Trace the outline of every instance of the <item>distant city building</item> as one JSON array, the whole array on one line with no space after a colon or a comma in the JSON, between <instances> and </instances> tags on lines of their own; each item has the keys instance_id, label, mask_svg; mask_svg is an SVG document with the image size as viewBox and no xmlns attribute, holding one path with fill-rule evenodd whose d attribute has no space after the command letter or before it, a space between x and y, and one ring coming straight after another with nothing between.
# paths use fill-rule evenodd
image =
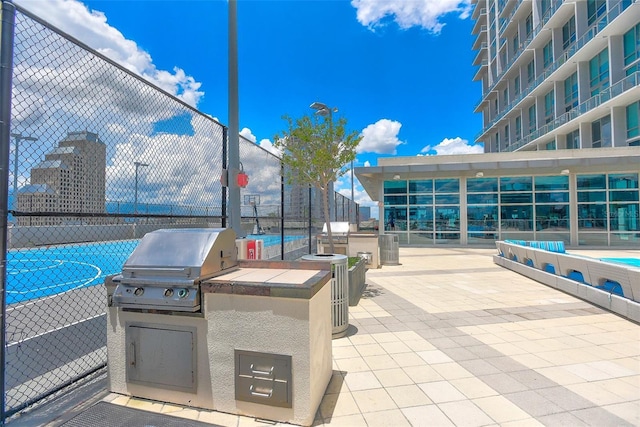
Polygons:
<instances>
[{"instance_id":1,"label":"distant city building","mask_svg":"<svg viewBox=\"0 0 640 427\"><path fill-rule=\"evenodd\" d=\"M476 136L476 142L483 143L485 154L384 158L378 159L378 166L355 168L356 174L372 200L380 201L379 230L398 235L400 244L492 245L494 240L561 240L571 246L616 246L637 247L640 242L640 126L640 0L593 0L579 1L471 0L475 7L472 13L476 72L472 79L482 83L480 99L473 109L483 115L483 127Z\"/></svg>"},{"instance_id":2,"label":"distant city building","mask_svg":"<svg viewBox=\"0 0 640 427\"><path fill-rule=\"evenodd\" d=\"M105 213L106 146L99 139L97 134L84 131L68 133L64 140L60 141L57 147L45 155L45 159L31 170L30 184L19 189L17 195L17 210L22 212L63 213ZM44 215L42 216L18 216L18 224L24 226L58 225L78 222L91 223L99 223L103 220L74 216L58 216Z\"/></svg>"},{"instance_id":3,"label":"distant city building","mask_svg":"<svg viewBox=\"0 0 640 427\"><path fill-rule=\"evenodd\" d=\"M368 206L364 206L360 205L359 207L359 211L360 221L366 221L370 219L371 217L371 207Z\"/></svg>"}]
</instances>

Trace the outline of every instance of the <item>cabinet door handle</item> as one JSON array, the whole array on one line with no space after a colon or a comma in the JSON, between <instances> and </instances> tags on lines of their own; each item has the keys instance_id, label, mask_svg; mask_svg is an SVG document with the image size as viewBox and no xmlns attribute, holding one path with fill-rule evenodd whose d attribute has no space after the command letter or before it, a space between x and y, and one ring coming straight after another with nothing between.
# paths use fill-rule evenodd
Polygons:
<instances>
[{"instance_id":1,"label":"cabinet door handle","mask_svg":"<svg viewBox=\"0 0 640 427\"><path fill-rule=\"evenodd\" d=\"M267 398L271 398L273 391L273 389L271 389L267 392L269 393L265 393L254 391L254 385L251 385L250 387L250 391L251 395L256 396Z\"/></svg>"},{"instance_id":2,"label":"cabinet door handle","mask_svg":"<svg viewBox=\"0 0 640 427\"><path fill-rule=\"evenodd\" d=\"M130 346L131 348L131 358L130 365L135 366L136 364L136 351L135 342L132 342Z\"/></svg>"},{"instance_id":3,"label":"cabinet door handle","mask_svg":"<svg viewBox=\"0 0 640 427\"><path fill-rule=\"evenodd\" d=\"M271 376L273 375L274 367L272 365L269 371L259 370L254 368L254 364L251 364L250 367L252 374L257 375L267 376Z\"/></svg>"}]
</instances>

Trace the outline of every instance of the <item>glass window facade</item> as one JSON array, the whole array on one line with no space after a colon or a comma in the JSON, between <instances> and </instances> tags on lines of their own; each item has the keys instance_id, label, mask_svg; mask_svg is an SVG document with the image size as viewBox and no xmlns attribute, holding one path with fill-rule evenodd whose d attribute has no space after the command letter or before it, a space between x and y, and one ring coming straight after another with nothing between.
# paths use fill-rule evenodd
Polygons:
<instances>
[{"instance_id":1,"label":"glass window facade","mask_svg":"<svg viewBox=\"0 0 640 427\"><path fill-rule=\"evenodd\" d=\"M552 41L549 41L543 48L543 65L544 69L547 69L553 62L553 52Z\"/></svg>"},{"instance_id":2,"label":"glass window facade","mask_svg":"<svg viewBox=\"0 0 640 427\"><path fill-rule=\"evenodd\" d=\"M609 174L577 175L577 184L578 237L580 245L604 245L619 246L633 244L640 241L638 209L638 174L633 172L628 174Z\"/></svg>"},{"instance_id":3,"label":"glass window facade","mask_svg":"<svg viewBox=\"0 0 640 427\"><path fill-rule=\"evenodd\" d=\"M564 81L564 90L565 112L567 112L574 108L578 106L578 81L577 72L575 72Z\"/></svg>"},{"instance_id":4,"label":"glass window facade","mask_svg":"<svg viewBox=\"0 0 640 427\"><path fill-rule=\"evenodd\" d=\"M607 147L611 147L612 143L611 128L611 116L606 116L602 118L593 122L591 127L592 133L592 147L595 148Z\"/></svg>"},{"instance_id":5,"label":"glass window facade","mask_svg":"<svg viewBox=\"0 0 640 427\"><path fill-rule=\"evenodd\" d=\"M522 176L433 179L385 182L384 187L389 203L384 203L384 232L399 234L400 243L432 245L437 244L460 244L462 234L469 245L490 245L496 239L561 240L569 245L572 229L576 234L580 245L631 246L640 244L640 198L638 173L617 173L613 174L577 174L573 185L568 175ZM579 220L574 225L570 221L572 215Z\"/></svg>"},{"instance_id":6,"label":"glass window facade","mask_svg":"<svg viewBox=\"0 0 640 427\"><path fill-rule=\"evenodd\" d=\"M480 244L490 242L497 238L499 222L498 197L498 178L476 178L467 180L467 239L470 244Z\"/></svg>"},{"instance_id":7,"label":"glass window facade","mask_svg":"<svg viewBox=\"0 0 640 427\"><path fill-rule=\"evenodd\" d=\"M575 42L576 38L575 16L572 16L562 28L563 46L563 50L567 50L571 44Z\"/></svg>"},{"instance_id":8,"label":"glass window facade","mask_svg":"<svg viewBox=\"0 0 640 427\"><path fill-rule=\"evenodd\" d=\"M535 71L534 62L532 59L527 65L527 83L530 84L534 81L535 77Z\"/></svg>"},{"instance_id":9,"label":"glass window facade","mask_svg":"<svg viewBox=\"0 0 640 427\"><path fill-rule=\"evenodd\" d=\"M554 118L554 91L553 89L545 95L544 100L544 122L547 123L551 122Z\"/></svg>"},{"instance_id":10,"label":"glass window facade","mask_svg":"<svg viewBox=\"0 0 640 427\"><path fill-rule=\"evenodd\" d=\"M533 29L533 17L531 12L526 18L525 21L525 33L527 38L528 38L532 35Z\"/></svg>"},{"instance_id":11,"label":"glass window facade","mask_svg":"<svg viewBox=\"0 0 640 427\"><path fill-rule=\"evenodd\" d=\"M626 107L626 135L629 145L639 145L637 144L640 140L640 100Z\"/></svg>"},{"instance_id":12,"label":"glass window facade","mask_svg":"<svg viewBox=\"0 0 640 427\"><path fill-rule=\"evenodd\" d=\"M587 8L588 24L590 25L595 23L598 19L598 18L606 13L606 0L587 0Z\"/></svg>"},{"instance_id":13,"label":"glass window facade","mask_svg":"<svg viewBox=\"0 0 640 427\"><path fill-rule=\"evenodd\" d=\"M576 129L566 135L566 148L569 149L576 149L580 148L580 138L579 129Z\"/></svg>"},{"instance_id":14,"label":"glass window facade","mask_svg":"<svg viewBox=\"0 0 640 427\"><path fill-rule=\"evenodd\" d=\"M609 87L609 67L608 48L606 48L589 61L590 88L592 96L597 94Z\"/></svg>"},{"instance_id":15,"label":"glass window facade","mask_svg":"<svg viewBox=\"0 0 640 427\"><path fill-rule=\"evenodd\" d=\"M623 45L624 65L625 75L629 76L634 73L640 71L640 24L637 24L623 36Z\"/></svg>"},{"instance_id":16,"label":"glass window facade","mask_svg":"<svg viewBox=\"0 0 640 427\"><path fill-rule=\"evenodd\" d=\"M384 186L385 196L384 211L384 224L386 232L395 232L401 234L400 242L411 242L417 244L460 243L460 179L427 179L425 180L395 181L385 181ZM393 198L387 203L387 197ZM398 194L401 190L405 194Z\"/></svg>"},{"instance_id":17,"label":"glass window facade","mask_svg":"<svg viewBox=\"0 0 640 427\"><path fill-rule=\"evenodd\" d=\"M534 104L529 107L528 111L529 129L529 133L533 133L536 129L537 128L536 115L536 105Z\"/></svg>"}]
</instances>

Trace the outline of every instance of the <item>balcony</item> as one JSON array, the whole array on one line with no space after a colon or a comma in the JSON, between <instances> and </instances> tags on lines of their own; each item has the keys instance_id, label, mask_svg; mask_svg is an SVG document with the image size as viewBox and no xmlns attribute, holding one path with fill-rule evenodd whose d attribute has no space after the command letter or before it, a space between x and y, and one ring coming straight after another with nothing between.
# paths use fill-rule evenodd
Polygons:
<instances>
[{"instance_id":1,"label":"balcony","mask_svg":"<svg viewBox=\"0 0 640 427\"><path fill-rule=\"evenodd\" d=\"M576 107L525 137L518 143L507 147L506 151L516 151L533 141L543 136L565 124L599 107L605 103L631 90L640 86L640 72L636 72L580 104Z\"/></svg>"},{"instance_id":2,"label":"balcony","mask_svg":"<svg viewBox=\"0 0 640 427\"><path fill-rule=\"evenodd\" d=\"M628 2L621 2L615 6L605 15L588 29L582 37L568 47L567 51L530 84L524 91L505 108L499 112L497 116L481 131L476 136L476 140L486 133L508 113L514 107L534 90L562 65L563 65L591 40L592 40L612 21L632 4ZM499 83L503 82L502 78L526 49L521 49L511 61L506 65L505 69L491 87L485 92L477 103L474 111L477 111L485 101L487 96L492 92ZM541 23L533 32L531 36L522 44L528 46L531 41L541 30L545 23ZM557 9L552 7L545 16L547 21ZM635 0L636 3L640 2L639 0Z\"/></svg>"},{"instance_id":3,"label":"balcony","mask_svg":"<svg viewBox=\"0 0 640 427\"><path fill-rule=\"evenodd\" d=\"M486 48L487 50L487 43L485 42L483 43L482 43L478 52L474 60L472 65L476 66L481 64L481 62L484 58L486 60L487 53Z\"/></svg>"}]
</instances>

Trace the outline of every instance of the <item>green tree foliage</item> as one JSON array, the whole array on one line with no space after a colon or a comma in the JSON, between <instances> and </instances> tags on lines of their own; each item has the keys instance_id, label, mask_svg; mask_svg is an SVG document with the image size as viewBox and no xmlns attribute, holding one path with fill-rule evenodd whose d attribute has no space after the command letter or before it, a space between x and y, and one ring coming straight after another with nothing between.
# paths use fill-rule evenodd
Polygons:
<instances>
[{"instance_id":1,"label":"green tree foliage","mask_svg":"<svg viewBox=\"0 0 640 427\"><path fill-rule=\"evenodd\" d=\"M287 121L288 128L274 137L274 146L281 150L283 163L287 166L285 180L290 184L313 186L321 191L323 199L323 208L331 252L335 252L330 224L328 193L331 184L347 172L344 166L355 160L357 147L361 139L358 131L347 131L347 120L342 117L333 121L331 116L306 115L296 119L286 116L282 118Z\"/></svg>"}]
</instances>

